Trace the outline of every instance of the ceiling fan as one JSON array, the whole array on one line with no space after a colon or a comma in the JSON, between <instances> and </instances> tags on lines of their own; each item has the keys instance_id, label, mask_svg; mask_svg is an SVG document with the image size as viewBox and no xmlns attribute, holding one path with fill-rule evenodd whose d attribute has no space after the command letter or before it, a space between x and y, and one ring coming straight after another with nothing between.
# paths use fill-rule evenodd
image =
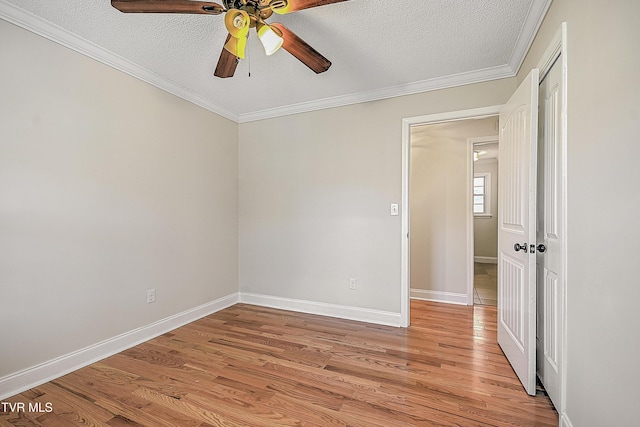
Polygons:
<instances>
[{"instance_id":1,"label":"ceiling fan","mask_svg":"<svg viewBox=\"0 0 640 427\"><path fill-rule=\"evenodd\" d=\"M233 77L239 60L243 58L250 28L255 28L268 56L282 47L316 73L322 73L331 66L331 62L285 26L278 23L269 24L265 21L274 13L285 14L301 10L349 0L223 0L224 7L216 2L184 0L111 0L112 6L122 12L129 13L163 13L219 15L225 13L225 26L229 33L221 53L214 75L221 78Z\"/></svg>"}]
</instances>

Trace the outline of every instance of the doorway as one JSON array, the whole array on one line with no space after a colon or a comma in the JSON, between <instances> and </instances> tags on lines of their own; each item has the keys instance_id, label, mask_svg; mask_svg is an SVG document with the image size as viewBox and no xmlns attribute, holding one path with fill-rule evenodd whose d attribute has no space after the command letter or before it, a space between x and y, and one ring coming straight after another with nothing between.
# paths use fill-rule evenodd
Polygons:
<instances>
[{"instance_id":1,"label":"doorway","mask_svg":"<svg viewBox=\"0 0 640 427\"><path fill-rule=\"evenodd\" d=\"M473 304L474 261L473 256L474 200L482 199L482 212L476 212L479 218L490 221L496 217L497 206L490 200L493 187L490 178L491 173L485 173L482 178L486 186L481 194L473 194L474 144L486 144L483 149L477 148L476 157L489 156L494 150L489 145L490 141L497 147L497 117L492 116L439 123L422 124L412 127L410 138L410 226L411 231L410 248L410 266L411 298L466 305Z\"/></svg>"},{"instance_id":2,"label":"doorway","mask_svg":"<svg viewBox=\"0 0 640 427\"><path fill-rule=\"evenodd\" d=\"M400 322L401 326L406 327L410 325L410 310L409 303L411 290L410 273L410 214L409 199L411 133L412 128L425 125L462 121L468 119L478 119L495 117L499 114L500 106L485 107L402 119L402 183L401 230L402 234L401 251L401 281ZM468 249L467 264L467 290L465 300L458 303L473 305L473 251ZM467 197L469 205L466 237L466 248L471 248L473 243L471 205L471 190ZM467 168L469 175L467 179L471 180L472 169L470 160ZM467 158L471 159L471 147ZM440 296L450 295L443 291ZM464 294L459 293L453 297L459 297Z\"/></svg>"}]
</instances>

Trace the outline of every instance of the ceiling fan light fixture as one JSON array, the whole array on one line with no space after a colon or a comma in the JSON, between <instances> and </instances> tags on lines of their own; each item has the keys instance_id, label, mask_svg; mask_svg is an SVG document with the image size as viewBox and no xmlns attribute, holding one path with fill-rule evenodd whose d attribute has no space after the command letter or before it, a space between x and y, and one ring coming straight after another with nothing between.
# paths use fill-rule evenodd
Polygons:
<instances>
[{"instance_id":1,"label":"ceiling fan light fixture","mask_svg":"<svg viewBox=\"0 0 640 427\"><path fill-rule=\"evenodd\" d=\"M250 26L250 18L247 12L237 9L232 9L227 12L225 16L225 26L227 30L232 37L239 39L246 37L248 34Z\"/></svg>"},{"instance_id":2,"label":"ceiling fan light fixture","mask_svg":"<svg viewBox=\"0 0 640 427\"><path fill-rule=\"evenodd\" d=\"M281 36L276 33L269 25L265 24L259 24L257 27L258 38L259 38L265 50L266 55L270 56L282 47L284 40Z\"/></svg>"},{"instance_id":3,"label":"ceiling fan light fixture","mask_svg":"<svg viewBox=\"0 0 640 427\"><path fill-rule=\"evenodd\" d=\"M487 151L481 150L474 150L473 153L474 157L474 161L478 161L480 158L482 156L487 153Z\"/></svg>"}]
</instances>

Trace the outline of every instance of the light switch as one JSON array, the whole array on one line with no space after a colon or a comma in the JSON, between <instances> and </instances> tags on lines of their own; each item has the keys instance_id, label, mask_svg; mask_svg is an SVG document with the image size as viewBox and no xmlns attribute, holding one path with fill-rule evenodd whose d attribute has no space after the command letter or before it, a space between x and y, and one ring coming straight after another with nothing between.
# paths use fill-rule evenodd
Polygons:
<instances>
[{"instance_id":1,"label":"light switch","mask_svg":"<svg viewBox=\"0 0 640 427\"><path fill-rule=\"evenodd\" d=\"M393 216L398 216L399 214L399 205L396 203L392 203L390 206L390 215Z\"/></svg>"}]
</instances>

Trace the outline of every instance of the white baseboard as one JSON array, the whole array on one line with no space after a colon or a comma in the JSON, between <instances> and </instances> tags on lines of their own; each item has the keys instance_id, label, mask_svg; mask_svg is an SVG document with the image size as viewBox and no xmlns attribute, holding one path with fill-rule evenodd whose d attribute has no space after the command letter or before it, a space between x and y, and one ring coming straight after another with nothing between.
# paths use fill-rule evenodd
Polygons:
<instances>
[{"instance_id":1,"label":"white baseboard","mask_svg":"<svg viewBox=\"0 0 640 427\"><path fill-rule=\"evenodd\" d=\"M235 293L210 302L114 337L57 358L7 376L0 378L0 400L1 400L42 384L115 354L189 323L233 305L239 301L239 294Z\"/></svg>"},{"instance_id":2,"label":"white baseboard","mask_svg":"<svg viewBox=\"0 0 640 427\"><path fill-rule=\"evenodd\" d=\"M566 413L562 413L560 417L560 421L559 423L560 427L573 427L573 425L570 421Z\"/></svg>"},{"instance_id":3,"label":"white baseboard","mask_svg":"<svg viewBox=\"0 0 640 427\"><path fill-rule=\"evenodd\" d=\"M400 313L389 312L369 309L302 300L247 293L240 293L240 302L250 304L267 307L327 316L391 326L401 327Z\"/></svg>"},{"instance_id":4,"label":"white baseboard","mask_svg":"<svg viewBox=\"0 0 640 427\"><path fill-rule=\"evenodd\" d=\"M468 305L468 295L464 293L455 293L449 292L428 290L416 289L412 288L409 296L413 299L425 300L430 301L447 303L452 304L464 305Z\"/></svg>"},{"instance_id":5,"label":"white baseboard","mask_svg":"<svg viewBox=\"0 0 640 427\"><path fill-rule=\"evenodd\" d=\"M488 257L478 256L474 256L474 262L478 263L482 263L497 264L497 257Z\"/></svg>"}]
</instances>

